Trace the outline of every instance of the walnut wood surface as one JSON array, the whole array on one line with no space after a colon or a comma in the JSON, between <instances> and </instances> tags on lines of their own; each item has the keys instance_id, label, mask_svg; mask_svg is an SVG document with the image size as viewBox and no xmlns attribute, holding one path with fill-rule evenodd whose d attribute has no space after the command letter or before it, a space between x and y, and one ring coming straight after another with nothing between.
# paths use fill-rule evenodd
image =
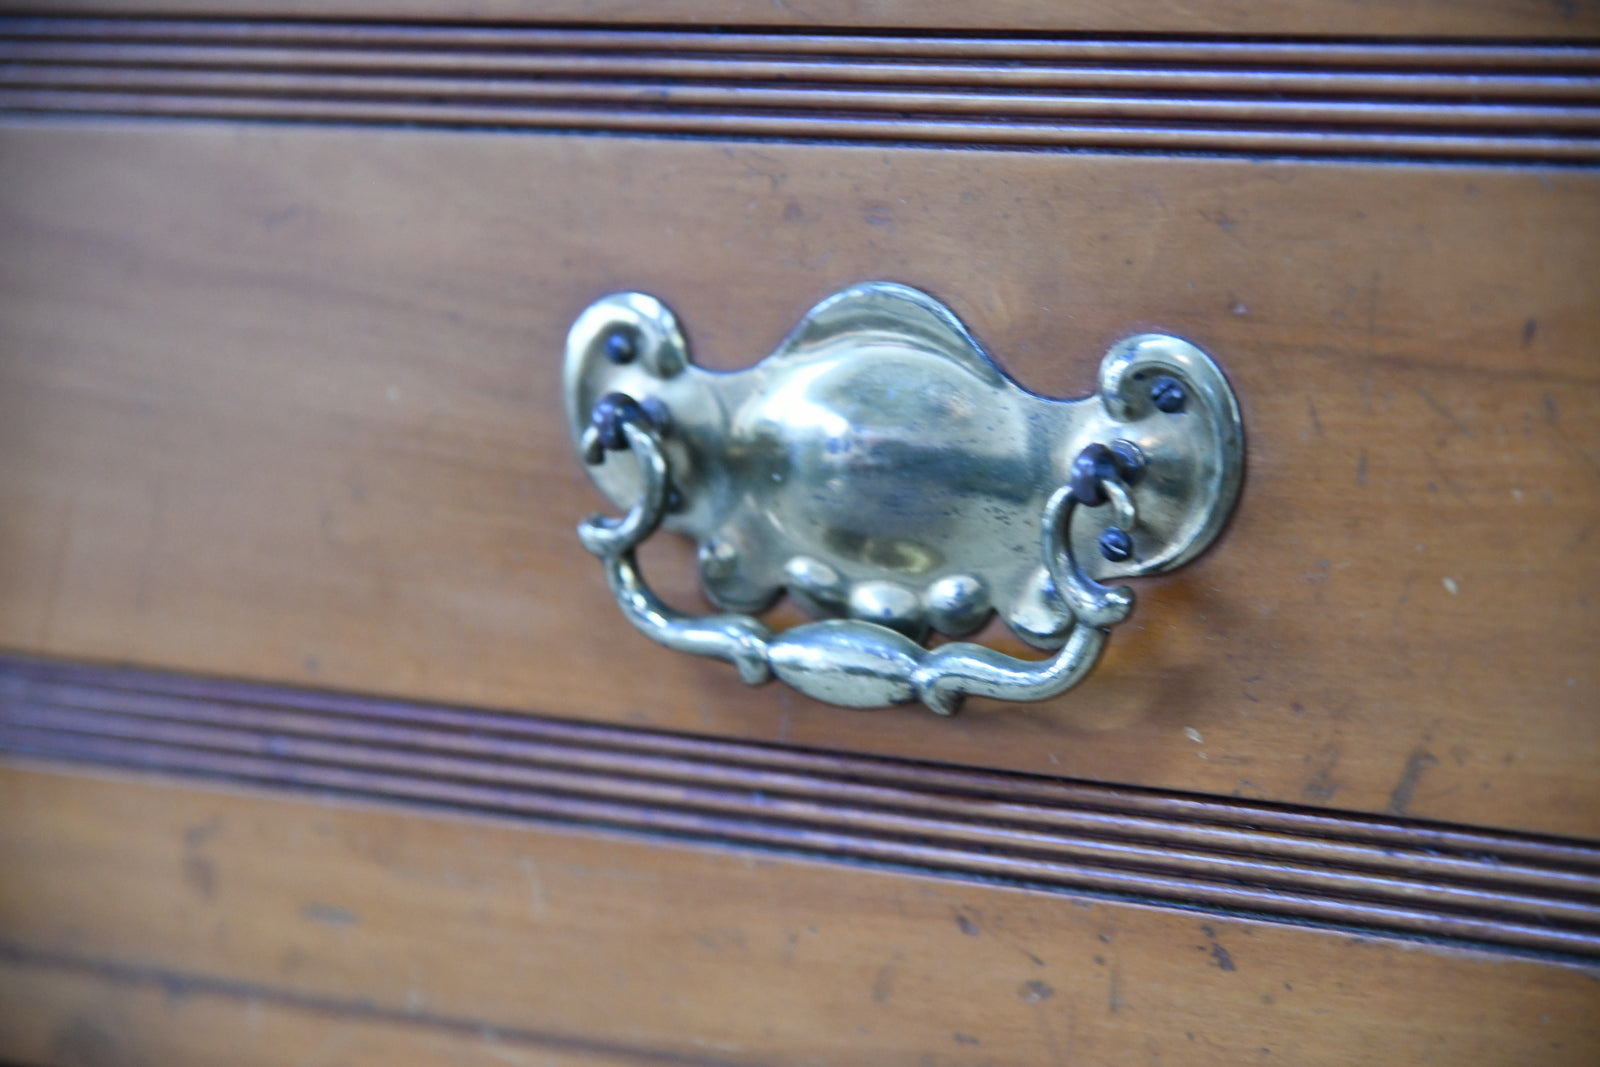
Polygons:
<instances>
[{"instance_id":1,"label":"walnut wood surface","mask_svg":"<svg viewBox=\"0 0 1600 1067\"><path fill-rule=\"evenodd\" d=\"M1067 38L733 32L634 28L470 27L416 23L20 19L0 19L0 108L16 111L322 121L926 143L1325 155L1421 159L1468 158L1569 163L1600 160L1600 49L1559 42L1314 42L1241 38Z\"/></svg>"},{"instance_id":2,"label":"walnut wood surface","mask_svg":"<svg viewBox=\"0 0 1600 1067\"><path fill-rule=\"evenodd\" d=\"M1593 969L1101 901L606 836L580 836L504 820L469 819L117 776L96 777L13 763L0 770L0 990L0 1053L10 1058L44 1048L46 1062L67 1062L77 1046L93 1042L105 1055L158 1047L177 1062L214 1062L221 1041L252 1048L260 1062L287 1062L319 1032L352 1043L323 1051L331 1062L352 1062L363 1048L493 1054L513 1063L551 1051L697 1063L1240 1063L1591 1063L1600 1043ZM281 1049L265 1044L264 1029L287 1028Z\"/></svg>"},{"instance_id":3,"label":"walnut wood surface","mask_svg":"<svg viewBox=\"0 0 1600 1067\"><path fill-rule=\"evenodd\" d=\"M1596 523L1600 523L1600 188L1594 171L1280 163L216 125L8 121L0 135L0 645L13 649L1150 786L1587 837L1600 834ZM948 723L908 708L866 714L816 705L776 687L747 691L726 668L655 648L622 621L572 525L600 503L566 440L560 409L560 351L567 324L596 296L627 287L658 294L679 312L703 362L728 368L762 357L816 299L870 277L915 283L950 303L1025 386L1056 395L1085 392L1107 344L1148 327L1186 335L1220 359L1243 402L1251 458L1236 519L1211 554L1172 577L1140 583L1140 604L1084 687L1041 707L982 705ZM687 550L662 541L645 566L671 600L697 603Z\"/></svg>"},{"instance_id":4,"label":"walnut wood surface","mask_svg":"<svg viewBox=\"0 0 1600 1067\"><path fill-rule=\"evenodd\" d=\"M1071 32L1296 34L1310 36L1462 36L1582 37L1600 30L1600 9L1590 0L1304 0L1293 5L1262 0L1171 0L1158 4L1134 4L1109 0L876 0L870 4L851 0L703 0L429 0L51 0L51 14L197 16L420 18L466 22L628 23L827 28L1014 30ZM0 10L36 14L41 6L39 0L0 0Z\"/></svg>"}]
</instances>

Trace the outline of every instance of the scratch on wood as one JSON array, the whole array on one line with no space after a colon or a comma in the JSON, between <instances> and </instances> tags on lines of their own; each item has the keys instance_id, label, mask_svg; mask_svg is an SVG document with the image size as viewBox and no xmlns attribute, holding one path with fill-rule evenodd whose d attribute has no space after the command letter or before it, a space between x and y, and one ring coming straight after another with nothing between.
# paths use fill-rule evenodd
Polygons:
<instances>
[{"instance_id":1,"label":"scratch on wood","mask_svg":"<svg viewBox=\"0 0 1600 1067\"><path fill-rule=\"evenodd\" d=\"M183 878L186 884L204 899L214 899L216 892L216 878L214 866L209 858L197 853L191 852L184 857L182 865Z\"/></svg>"},{"instance_id":2,"label":"scratch on wood","mask_svg":"<svg viewBox=\"0 0 1600 1067\"><path fill-rule=\"evenodd\" d=\"M1201 931L1210 943L1210 955L1219 969L1226 972L1234 972L1237 968L1228 951L1218 940L1214 929L1208 925L1202 925Z\"/></svg>"},{"instance_id":3,"label":"scratch on wood","mask_svg":"<svg viewBox=\"0 0 1600 1067\"><path fill-rule=\"evenodd\" d=\"M359 917L353 912L346 908L314 902L310 902L301 907L301 915L311 921L334 927L351 927L359 924Z\"/></svg>"},{"instance_id":4,"label":"scratch on wood","mask_svg":"<svg viewBox=\"0 0 1600 1067\"><path fill-rule=\"evenodd\" d=\"M883 964L877 972L873 983L871 996L874 1002L880 1005L888 1004L892 1000L897 970L896 963L892 960Z\"/></svg>"},{"instance_id":5,"label":"scratch on wood","mask_svg":"<svg viewBox=\"0 0 1600 1067\"><path fill-rule=\"evenodd\" d=\"M1392 813L1402 815L1406 814L1420 780L1427 769L1438 764L1437 758L1427 749L1419 747L1411 753L1389 798L1388 809Z\"/></svg>"},{"instance_id":6,"label":"scratch on wood","mask_svg":"<svg viewBox=\"0 0 1600 1067\"><path fill-rule=\"evenodd\" d=\"M1019 995L1024 1002L1030 1004L1036 1004L1049 999L1056 993L1052 986L1045 982L1037 980L1030 980L1022 984Z\"/></svg>"},{"instance_id":7,"label":"scratch on wood","mask_svg":"<svg viewBox=\"0 0 1600 1067\"><path fill-rule=\"evenodd\" d=\"M1470 439L1475 439L1475 432L1451 410L1433 396L1424 388L1417 386L1415 391L1436 413L1449 422L1461 433Z\"/></svg>"},{"instance_id":8,"label":"scratch on wood","mask_svg":"<svg viewBox=\"0 0 1600 1067\"><path fill-rule=\"evenodd\" d=\"M1218 943L1211 945L1211 954L1218 967L1225 972L1236 972L1236 967L1225 947Z\"/></svg>"},{"instance_id":9,"label":"scratch on wood","mask_svg":"<svg viewBox=\"0 0 1600 1067\"><path fill-rule=\"evenodd\" d=\"M1463 487L1457 481L1446 474L1438 458L1431 449L1423 449L1424 456L1439 482L1443 484L1456 498L1464 503L1468 501L1467 495Z\"/></svg>"}]
</instances>

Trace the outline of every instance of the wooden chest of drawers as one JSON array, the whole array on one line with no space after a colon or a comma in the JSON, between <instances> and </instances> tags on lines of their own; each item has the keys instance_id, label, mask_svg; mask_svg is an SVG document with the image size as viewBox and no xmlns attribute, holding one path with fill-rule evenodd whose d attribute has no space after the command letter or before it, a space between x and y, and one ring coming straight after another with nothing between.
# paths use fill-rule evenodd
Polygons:
<instances>
[{"instance_id":1,"label":"wooden chest of drawers","mask_svg":"<svg viewBox=\"0 0 1600 1067\"><path fill-rule=\"evenodd\" d=\"M1516 4L1188 4L1153 14L1084 5L541 4L456 14L427 3L300 8L286 1L224 12L202 3L61 5L80 14L0 19L0 742L0 1055L25 1062L714 1062L718 1063L1593 1062L1600 949L1600 670L1595 638L1600 577L1600 54L1592 11ZM603 293L640 289L673 306L705 366L748 366L828 293L870 278L908 282L946 301L1026 389L1084 395L1108 344L1146 329L1186 336L1217 357L1239 395L1248 442L1246 486L1229 529L1195 564L1138 585L1139 605L1082 687L1039 706L973 701L960 717L832 708L648 644L621 619L573 524L600 503L568 441L560 397L562 340L575 315ZM669 601L698 604L691 548L663 541L644 561Z\"/></svg>"}]
</instances>

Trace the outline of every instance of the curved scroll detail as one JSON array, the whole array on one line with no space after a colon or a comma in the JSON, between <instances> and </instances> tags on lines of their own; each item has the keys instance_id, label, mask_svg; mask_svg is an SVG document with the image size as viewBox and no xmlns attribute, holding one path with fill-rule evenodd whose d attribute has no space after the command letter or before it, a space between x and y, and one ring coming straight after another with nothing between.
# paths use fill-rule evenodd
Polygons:
<instances>
[{"instance_id":1,"label":"curved scroll detail","mask_svg":"<svg viewBox=\"0 0 1600 1067\"><path fill-rule=\"evenodd\" d=\"M1050 576L1080 624L1053 657L1029 662L965 641L928 650L893 629L855 619L835 619L803 624L776 636L760 620L741 614L693 616L669 607L648 586L637 564L636 550L663 522L670 483L669 465L656 430L633 420L620 427L638 466L642 488L640 501L620 520L594 514L578 526L581 543L604 561L610 587L625 617L646 636L671 649L732 662L747 685L763 684L775 674L794 688L819 700L850 707L880 707L920 700L938 714L954 715L968 693L1019 702L1044 700L1068 690L1085 676L1097 660L1109 628L1128 616L1134 601L1130 588L1102 586L1082 573L1062 535L1078 502L1070 487L1059 488L1048 501L1041 524L1041 548Z\"/></svg>"},{"instance_id":2,"label":"curved scroll detail","mask_svg":"<svg viewBox=\"0 0 1600 1067\"><path fill-rule=\"evenodd\" d=\"M696 655L724 659L735 665L746 684L759 685L772 677L767 658L770 629L750 616L730 614L698 617L679 612L664 603L648 588L636 561L636 548L658 528L665 512L668 486L668 465L655 431L628 421L621 426L630 450L636 456L643 486L641 501L620 520L593 515L579 525L579 537L585 548L605 560L608 582L623 614L643 633L668 648Z\"/></svg>"}]
</instances>

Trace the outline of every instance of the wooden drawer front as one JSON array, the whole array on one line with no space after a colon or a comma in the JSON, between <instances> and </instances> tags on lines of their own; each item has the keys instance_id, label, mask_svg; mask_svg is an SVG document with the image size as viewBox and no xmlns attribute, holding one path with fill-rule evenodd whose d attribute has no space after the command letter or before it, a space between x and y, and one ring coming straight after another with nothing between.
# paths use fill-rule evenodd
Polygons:
<instances>
[{"instance_id":1,"label":"wooden drawer front","mask_svg":"<svg viewBox=\"0 0 1600 1067\"><path fill-rule=\"evenodd\" d=\"M251 792L231 793L121 776L95 778L13 766L0 770L0 853L9 863L0 896L0 1048L23 1061L74 1064L95 1052L173 1062L293 1063L304 1048L337 1062L801 1064L1261 1062L1364 1064L1376 1061L1588 1065L1598 1046L1593 969L1087 898L1068 900L1012 886L939 881L910 874L703 848L651 847L648 840Z\"/></svg>"},{"instance_id":2,"label":"wooden drawer front","mask_svg":"<svg viewBox=\"0 0 1600 1067\"><path fill-rule=\"evenodd\" d=\"M1120 782L1592 836L1597 825L1596 488L1600 193L1589 170L1172 159L273 126L12 120L0 132L5 207L0 262L0 642L14 649ZM1233 523L1209 556L1170 578L1140 582L1140 604L1084 687L1038 708L978 704L950 723L911 708L866 714L825 707L650 646L620 619L572 525L600 503L565 440L559 397L561 339L575 314L601 293L631 287L658 294L680 313L702 362L730 368L760 357L818 297L868 277L911 282L947 300L1025 386L1056 395L1085 392L1104 347L1141 328L1177 332L1218 355L1240 395L1250 444L1247 484ZM666 546L645 563L670 600L697 603L686 552Z\"/></svg>"},{"instance_id":3,"label":"wooden drawer front","mask_svg":"<svg viewBox=\"0 0 1600 1067\"><path fill-rule=\"evenodd\" d=\"M0 1059L28 1062L791 1063L1594 1063L1600 928L1600 48L1594 7L1504 0L1110 5L1047 2L505 0L461 15L428 0L252 0L219 13L213 0L72 0L47 17L0 15ZM1214 354L1240 397L1249 449L1243 497L1215 548L1170 577L1137 581L1138 605L1084 685L1038 706L974 700L951 721L914 707L850 712L657 648L622 619L574 524L603 505L568 441L561 399L563 341L574 316L607 292L644 290L678 313L698 363L731 370L761 359L820 298L869 279L908 283L948 303L1023 387L1056 397L1087 394L1107 346L1135 332L1172 332ZM699 610L691 547L663 536L646 545L644 569L669 602ZM982 640L1031 656L1000 626Z\"/></svg>"}]
</instances>

